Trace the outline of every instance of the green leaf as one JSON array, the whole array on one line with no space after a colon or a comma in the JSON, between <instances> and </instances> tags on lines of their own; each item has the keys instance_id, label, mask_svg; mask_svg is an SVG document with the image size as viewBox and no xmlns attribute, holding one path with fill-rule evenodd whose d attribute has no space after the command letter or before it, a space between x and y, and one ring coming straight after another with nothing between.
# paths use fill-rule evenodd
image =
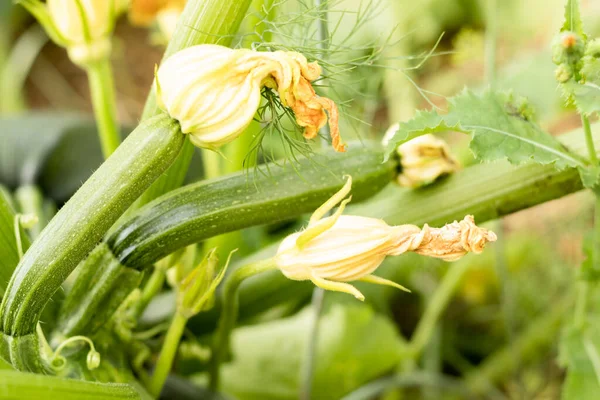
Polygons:
<instances>
[{"instance_id":1,"label":"green leaf","mask_svg":"<svg viewBox=\"0 0 600 400\"><path fill-rule=\"evenodd\" d=\"M587 167L578 167L578 171L582 182L585 187L591 189L597 189L599 185L600 181L600 166L591 166Z\"/></svg>"},{"instance_id":2,"label":"green leaf","mask_svg":"<svg viewBox=\"0 0 600 400\"><path fill-rule=\"evenodd\" d=\"M575 33L581 36L585 40L586 36L583 29L583 24L581 20L580 9L578 0L567 0L567 3L565 7L565 20L560 32L566 31L570 31Z\"/></svg>"},{"instance_id":3,"label":"green leaf","mask_svg":"<svg viewBox=\"0 0 600 400\"><path fill-rule=\"evenodd\" d=\"M386 153L390 155L397 145L420 135L451 130L472 134L470 146L475 156L482 161L491 161L505 158L513 164L520 164L524 162L536 162L540 164L552 164L559 169L585 165L579 156L571 152L557 140L545 132L532 120L533 112L525 99L515 97L509 93L487 91L479 95L467 90L449 100L449 110L447 114L442 115L435 111L421 112L408 122L400 124L399 128L388 144Z\"/></svg>"},{"instance_id":4,"label":"green leaf","mask_svg":"<svg viewBox=\"0 0 600 400\"><path fill-rule=\"evenodd\" d=\"M563 386L562 399L567 400L593 400L597 399L600 392L600 321L596 320L588 320L589 324L584 330L575 328L571 326L566 328L561 339L559 360L567 369L567 376Z\"/></svg>"},{"instance_id":5,"label":"green leaf","mask_svg":"<svg viewBox=\"0 0 600 400\"><path fill-rule=\"evenodd\" d=\"M582 84L572 80L563 84L565 92L572 95L572 99L579 112L583 114L589 115L595 112L600 112L600 86L597 85L591 82L587 82Z\"/></svg>"},{"instance_id":6,"label":"green leaf","mask_svg":"<svg viewBox=\"0 0 600 400\"><path fill-rule=\"evenodd\" d=\"M14 231L14 219L16 213L12 205L12 201L8 196L8 192L0 186L0 277L0 297L3 296L8 283L19 261L19 256ZM24 251L29 247L29 239L23 230L21 230L21 238Z\"/></svg>"},{"instance_id":7,"label":"green leaf","mask_svg":"<svg viewBox=\"0 0 600 400\"><path fill-rule=\"evenodd\" d=\"M337 399L364 383L389 371L400 361L401 343L393 323L381 316L374 313L368 306L358 304L354 306L343 307L336 304L319 322L324 328L320 332L317 344L316 367L314 378L312 398L319 399ZM248 400L297 399L299 390L299 371L309 335L309 322L312 313L307 309L293 317L254 326L239 328L234 331L232 338L233 362L223 367L222 384L224 391L236 397Z\"/></svg>"},{"instance_id":8,"label":"green leaf","mask_svg":"<svg viewBox=\"0 0 600 400\"><path fill-rule=\"evenodd\" d=\"M5 399L33 400L49 398L55 398L63 400L111 399L118 400L141 399L140 394L131 386L126 384L102 383L91 382L60 378L51 376L39 375L7 370L0 370L0 398Z\"/></svg>"}]
</instances>

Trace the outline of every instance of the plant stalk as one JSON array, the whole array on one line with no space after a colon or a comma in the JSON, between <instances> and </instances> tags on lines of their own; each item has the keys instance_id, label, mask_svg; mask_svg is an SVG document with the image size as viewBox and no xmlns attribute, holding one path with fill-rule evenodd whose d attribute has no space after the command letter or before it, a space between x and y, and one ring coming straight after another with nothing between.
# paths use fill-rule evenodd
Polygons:
<instances>
[{"instance_id":1,"label":"plant stalk","mask_svg":"<svg viewBox=\"0 0 600 400\"><path fill-rule=\"evenodd\" d=\"M595 148L593 137L589 120L586 115L582 114L581 119L587 147L590 161L594 167L598 166L598 157Z\"/></svg>"},{"instance_id":2,"label":"plant stalk","mask_svg":"<svg viewBox=\"0 0 600 400\"><path fill-rule=\"evenodd\" d=\"M116 112L116 99L112 69L109 58L89 65L86 69L88 76L90 89L96 122L97 122L102 151L106 160L116 149L120 145L121 141Z\"/></svg>"},{"instance_id":3,"label":"plant stalk","mask_svg":"<svg viewBox=\"0 0 600 400\"><path fill-rule=\"evenodd\" d=\"M160 352L154 373L150 381L149 390L152 395L158 397L165 383L172 366L180 340L185 328L188 319L178 312L176 312L170 325Z\"/></svg>"},{"instance_id":4,"label":"plant stalk","mask_svg":"<svg viewBox=\"0 0 600 400\"><path fill-rule=\"evenodd\" d=\"M311 306L312 311L309 329L309 335L301 369L301 374L299 398L302 400L311 400L312 388L316 359L317 343L319 332L319 323L325 296L325 290L318 287L314 287L311 299ZM314 0L314 5L319 11L319 18L317 22L318 36L318 47L322 50L321 57L326 59L326 51L329 47L330 43L329 26L328 0ZM326 138L330 136L329 124L325 124L321 129L322 136L320 142L321 146L323 147L328 145ZM324 78L322 84L327 84Z\"/></svg>"},{"instance_id":5,"label":"plant stalk","mask_svg":"<svg viewBox=\"0 0 600 400\"><path fill-rule=\"evenodd\" d=\"M464 262L457 265L451 266L446 273L440 285L434 293L408 345L407 350L410 357L415 360L420 356L424 348L430 340L434 332L437 323L441 315L457 289L463 277L468 271L472 264Z\"/></svg>"},{"instance_id":6,"label":"plant stalk","mask_svg":"<svg viewBox=\"0 0 600 400\"><path fill-rule=\"evenodd\" d=\"M236 270L226 278L222 296L222 304L221 313L217 329L214 336L213 351L209 369L210 375L209 385L210 389L214 391L218 390L219 384L219 373L220 365L224 360L230 345L230 336L236 322L238 313L238 305L239 301L237 292L239 287L246 279L256 275L276 268L274 260L275 259L271 258L250 264L244 266Z\"/></svg>"}]
</instances>

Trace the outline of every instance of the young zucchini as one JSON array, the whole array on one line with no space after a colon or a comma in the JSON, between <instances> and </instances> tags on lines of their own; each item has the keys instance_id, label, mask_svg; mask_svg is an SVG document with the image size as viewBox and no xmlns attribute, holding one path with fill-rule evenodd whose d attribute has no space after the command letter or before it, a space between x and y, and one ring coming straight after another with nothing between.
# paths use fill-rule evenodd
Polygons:
<instances>
[{"instance_id":1,"label":"young zucchini","mask_svg":"<svg viewBox=\"0 0 600 400\"><path fill-rule=\"evenodd\" d=\"M370 197L387 185L393 178L397 165L394 159L382 164L383 153L380 149L366 148L356 143L347 153L335 153L330 151L284 166L262 166L254 176L243 172L217 179L189 185L173 191L155 200L139 210L105 239L116 258L125 266L141 270L180 248L220 234L258 225L291 219L305 213L313 211L341 187L344 182L343 175L353 176L353 201L359 201Z\"/></svg>"},{"instance_id":2,"label":"young zucchini","mask_svg":"<svg viewBox=\"0 0 600 400\"><path fill-rule=\"evenodd\" d=\"M345 154L328 151L294 165L282 167L272 164L264 165L259 173L254 176L242 172L214 180L194 184L172 191L133 213L121 224L117 224L114 230L83 264L81 272L62 307L55 336L61 338L85 333L90 334L106 323L128 292L122 290L121 297L115 296L117 286L124 287L120 274L135 273L163 257L187 245L220 234L257 225L293 218L314 210L344 183L343 175L353 175L353 199L357 201L365 199L375 194L392 180L396 166L395 160L382 164L383 153L375 149L367 149L357 143L352 150ZM107 299L115 300L114 304L108 306ZM98 264L95 258L108 260Z\"/></svg>"},{"instance_id":3,"label":"young zucchini","mask_svg":"<svg viewBox=\"0 0 600 400\"><path fill-rule=\"evenodd\" d=\"M179 153L185 139L177 122L163 114L143 122L123 143L118 149L85 183L64 206L41 233L20 262L8 285L0 310L0 327L6 343L13 349L18 348L15 342L21 337L34 334L41 313L46 303L81 260L85 258L120 215L170 166ZM0 349L8 347L0 345Z\"/></svg>"}]
</instances>

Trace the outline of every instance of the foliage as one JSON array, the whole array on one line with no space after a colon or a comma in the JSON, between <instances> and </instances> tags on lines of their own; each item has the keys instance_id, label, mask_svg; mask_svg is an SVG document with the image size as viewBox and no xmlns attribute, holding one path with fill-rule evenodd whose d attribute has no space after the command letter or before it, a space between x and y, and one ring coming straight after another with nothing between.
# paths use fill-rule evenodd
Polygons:
<instances>
[{"instance_id":1,"label":"foliage","mask_svg":"<svg viewBox=\"0 0 600 400\"><path fill-rule=\"evenodd\" d=\"M294 113L273 89L265 89L253 123L240 137L216 153L194 150L174 119L158 108L154 90L146 97L137 97L137 87L147 69L144 96L152 81L152 54L128 29L118 28L111 58L85 68L95 120L79 112L35 111L42 103L59 104L64 82L56 74L73 75L64 53L49 45L31 68L43 39L21 6L0 5L0 26L11 35L0 37L0 72L3 96L33 106L18 115L0 114L0 375L0 397L21 398L157 398L214 398L267 399L368 397L429 399L476 398L593 398L600 389L600 352L597 284L600 268L599 126L591 123L600 109L600 42L592 5L566 0L563 22L548 17L564 0L491 2L427 0L417 6L408 0L188 0L163 57L195 44L216 43L235 48L300 52L324 70L311 89L339 104L342 136L358 138L343 155L319 151L319 141L305 141ZM437 227L473 214L478 224L516 214L485 226L498 234L499 241L483 253L449 265L413 254L387 260L374 274L412 289L408 294L358 282L356 287L368 296L364 304L345 294L327 294L321 312L311 282L292 281L273 266L281 240L307 226L307 216L339 189L348 173L354 181L348 215L381 219L387 224ZM416 190L390 185L408 164L396 150L397 146L426 133L442 136L466 167ZM128 137L105 162L97 139L119 143L118 130ZM154 30L174 15L171 1L166 9L157 9ZM64 93L88 94L75 73ZM27 7L43 18L46 1L23 0ZM589 230L592 200L597 214L592 230L583 241L581 232ZM586 188L593 189L559 203L550 201ZM380 146L385 128L396 121L398 125ZM198 299L198 307L185 307L187 297ZM37 43L29 43L29 32L37 31ZM550 203L525 213L515 213L542 203ZM581 118L583 127L577 129L572 117ZM181 187L186 179L199 182Z\"/></svg>"},{"instance_id":2,"label":"foliage","mask_svg":"<svg viewBox=\"0 0 600 400\"><path fill-rule=\"evenodd\" d=\"M402 343L390 321L374 313L369 307L356 305L347 307L335 306L322 316L321 324L325 327L317 342L317 362L313 392L314 398L327 399L336 399L371 379L389 371L399 362L402 350ZM296 399L300 384L297 372L302 360L302 350L308 343L309 332L307 323L311 317L310 310L306 310L292 317L251 327L239 328L232 335L232 349L236 357L234 361L224 366L223 377L223 386L225 391L244 399ZM382 347L386 349L385 353L379 352Z\"/></svg>"}]
</instances>

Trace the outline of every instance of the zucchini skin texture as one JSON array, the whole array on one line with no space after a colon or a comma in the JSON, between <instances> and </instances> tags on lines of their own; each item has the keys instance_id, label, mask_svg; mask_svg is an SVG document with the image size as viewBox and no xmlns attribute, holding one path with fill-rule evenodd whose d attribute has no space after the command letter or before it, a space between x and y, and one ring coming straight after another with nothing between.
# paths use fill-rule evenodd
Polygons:
<instances>
[{"instance_id":1,"label":"zucchini skin texture","mask_svg":"<svg viewBox=\"0 0 600 400\"><path fill-rule=\"evenodd\" d=\"M382 164L383 150L367 147L357 143L352 150L342 154L331 151L313 155L310 159L304 159L292 165L261 167L261 171L254 174L243 172L186 186L168 193L141 208L105 239L117 259L128 268L142 269L183 247L220 234L258 225L287 220L313 211L345 184L344 175L351 175L353 179L352 197L354 202L367 199L382 189L393 179L397 166L397 161L393 159Z\"/></svg>"},{"instance_id":2,"label":"zucchini skin texture","mask_svg":"<svg viewBox=\"0 0 600 400\"><path fill-rule=\"evenodd\" d=\"M0 310L0 328L4 336L16 338L34 333L43 308L52 295L75 268L90 252L119 217L174 161L180 151L185 139L177 123L164 113L141 123L118 148L83 185L61 209L32 245L19 264L9 283Z\"/></svg>"}]
</instances>

